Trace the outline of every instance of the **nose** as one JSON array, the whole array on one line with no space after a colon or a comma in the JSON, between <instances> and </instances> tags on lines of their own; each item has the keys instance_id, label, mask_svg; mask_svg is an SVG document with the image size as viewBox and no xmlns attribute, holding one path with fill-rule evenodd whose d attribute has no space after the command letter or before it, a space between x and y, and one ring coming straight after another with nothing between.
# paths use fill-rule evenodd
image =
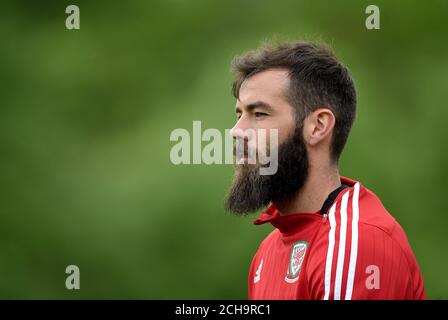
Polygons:
<instances>
[{"instance_id":1,"label":"nose","mask_svg":"<svg viewBox=\"0 0 448 320\"><path fill-rule=\"evenodd\" d=\"M230 135L234 138L235 142L235 146L234 153L236 152L237 155L248 155L250 159L255 159L254 154L257 150L256 141L256 130L252 127L252 123L249 117L242 115L238 120L234 127L230 131Z\"/></svg>"},{"instance_id":2,"label":"nose","mask_svg":"<svg viewBox=\"0 0 448 320\"><path fill-rule=\"evenodd\" d=\"M247 134L244 133L250 129L250 125L249 122L243 114L238 120L234 126L230 131L230 134L233 138L238 139L242 139L247 140Z\"/></svg>"}]
</instances>

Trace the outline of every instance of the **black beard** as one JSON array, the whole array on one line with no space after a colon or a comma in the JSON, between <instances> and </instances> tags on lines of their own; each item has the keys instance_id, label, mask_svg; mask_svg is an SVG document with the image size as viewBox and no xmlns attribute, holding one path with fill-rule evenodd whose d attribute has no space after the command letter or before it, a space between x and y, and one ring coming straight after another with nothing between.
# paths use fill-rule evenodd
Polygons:
<instances>
[{"instance_id":1,"label":"black beard","mask_svg":"<svg viewBox=\"0 0 448 320\"><path fill-rule=\"evenodd\" d=\"M266 206L271 202L276 202L291 196L303 187L308 174L308 158L305 144L303 138L303 126L297 125L292 135L278 147L278 168L276 173L272 175L260 175L260 166L245 164L238 165L232 185L225 201L225 209L237 215L244 215L255 212Z\"/></svg>"}]
</instances>

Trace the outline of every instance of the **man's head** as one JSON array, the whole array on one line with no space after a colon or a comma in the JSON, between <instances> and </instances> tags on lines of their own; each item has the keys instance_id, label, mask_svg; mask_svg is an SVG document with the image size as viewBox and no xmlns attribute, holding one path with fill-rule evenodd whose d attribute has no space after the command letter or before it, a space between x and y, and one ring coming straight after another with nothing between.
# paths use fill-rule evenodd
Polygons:
<instances>
[{"instance_id":1,"label":"man's head","mask_svg":"<svg viewBox=\"0 0 448 320\"><path fill-rule=\"evenodd\" d=\"M323 46L309 43L289 43L271 47L264 47L235 58L232 65L235 76L233 87L233 94L237 100L236 105L237 121L231 132L235 139L245 141L249 147L255 144L239 133L248 129L257 130L266 129L268 133L272 129L278 129L278 149L269 151L278 153L278 169L275 174L264 176L259 174L257 165L243 163L237 166L235 179L226 201L226 209L238 214L253 212L273 201L278 201L295 193L304 185L310 167L337 165L355 117L356 107L356 94L353 82L346 67L341 64L330 50Z\"/></svg>"}]
</instances>

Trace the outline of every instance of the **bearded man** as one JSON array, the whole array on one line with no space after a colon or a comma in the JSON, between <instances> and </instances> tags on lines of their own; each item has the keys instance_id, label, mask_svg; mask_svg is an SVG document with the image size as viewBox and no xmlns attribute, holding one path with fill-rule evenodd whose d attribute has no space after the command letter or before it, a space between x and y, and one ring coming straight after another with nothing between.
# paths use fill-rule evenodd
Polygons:
<instances>
[{"instance_id":1,"label":"bearded man","mask_svg":"<svg viewBox=\"0 0 448 320\"><path fill-rule=\"evenodd\" d=\"M356 93L354 83L348 70L326 46L310 43L286 43L274 46L266 46L238 57L233 62L234 75L233 92L236 99L237 121L231 132L235 139L246 147L237 161L236 173L225 204L227 209L237 215L246 215L268 206L253 223L257 225L269 223L275 228L261 243L250 265L248 295L249 299L330 299L338 300L363 299L425 299L425 292L421 272L404 232L398 223L383 206L379 198L359 182L339 175L338 163L355 118L356 108ZM271 154L276 151L276 173L268 175L260 175L260 168L267 164L249 162L248 154L255 153L251 148L264 148L260 143L253 143L258 135L249 136L242 134L248 130L277 131L278 147L267 150Z\"/></svg>"}]
</instances>

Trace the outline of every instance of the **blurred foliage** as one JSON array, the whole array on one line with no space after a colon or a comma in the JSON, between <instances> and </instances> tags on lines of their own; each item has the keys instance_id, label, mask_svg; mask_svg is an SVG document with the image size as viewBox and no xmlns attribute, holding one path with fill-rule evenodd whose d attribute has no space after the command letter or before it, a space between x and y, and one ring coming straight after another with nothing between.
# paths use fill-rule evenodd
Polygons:
<instances>
[{"instance_id":1,"label":"blurred foliage","mask_svg":"<svg viewBox=\"0 0 448 320\"><path fill-rule=\"evenodd\" d=\"M260 242L273 227L251 225L255 216L236 218L224 212L222 204L234 171L230 165L204 165L174 166L169 159L169 133L176 128L191 128L193 120L203 120L203 127L230 128L234 121L234 101L230 93L229 63L234 55L258 46L262 40L271 38L327 41L349 67L356 82L359 100L357 120L341 162L341 174L359 180L376 193L406 231L423 273L429 298L448 298L448 278L444 276L448 262L447 237L448 211L444 198L447 192L448 162L446 119L448 56L446 17L447 1L418 2L374 1L381 9L381 30L368 31L365 27L365 9L372 1L263 1L257 0L199 1L195 0L133 1L47 1L2 1L0 8L0 33L2 41L0 53L0 298L134 298L213 299L246 298L247 274L250 262ZM77 264L81 271L81 290L71 292L65 288L65 266ZM65 6L77 3L81 12L81 30L70 31L65 28Z\"/></svg>"}]
</instances>

